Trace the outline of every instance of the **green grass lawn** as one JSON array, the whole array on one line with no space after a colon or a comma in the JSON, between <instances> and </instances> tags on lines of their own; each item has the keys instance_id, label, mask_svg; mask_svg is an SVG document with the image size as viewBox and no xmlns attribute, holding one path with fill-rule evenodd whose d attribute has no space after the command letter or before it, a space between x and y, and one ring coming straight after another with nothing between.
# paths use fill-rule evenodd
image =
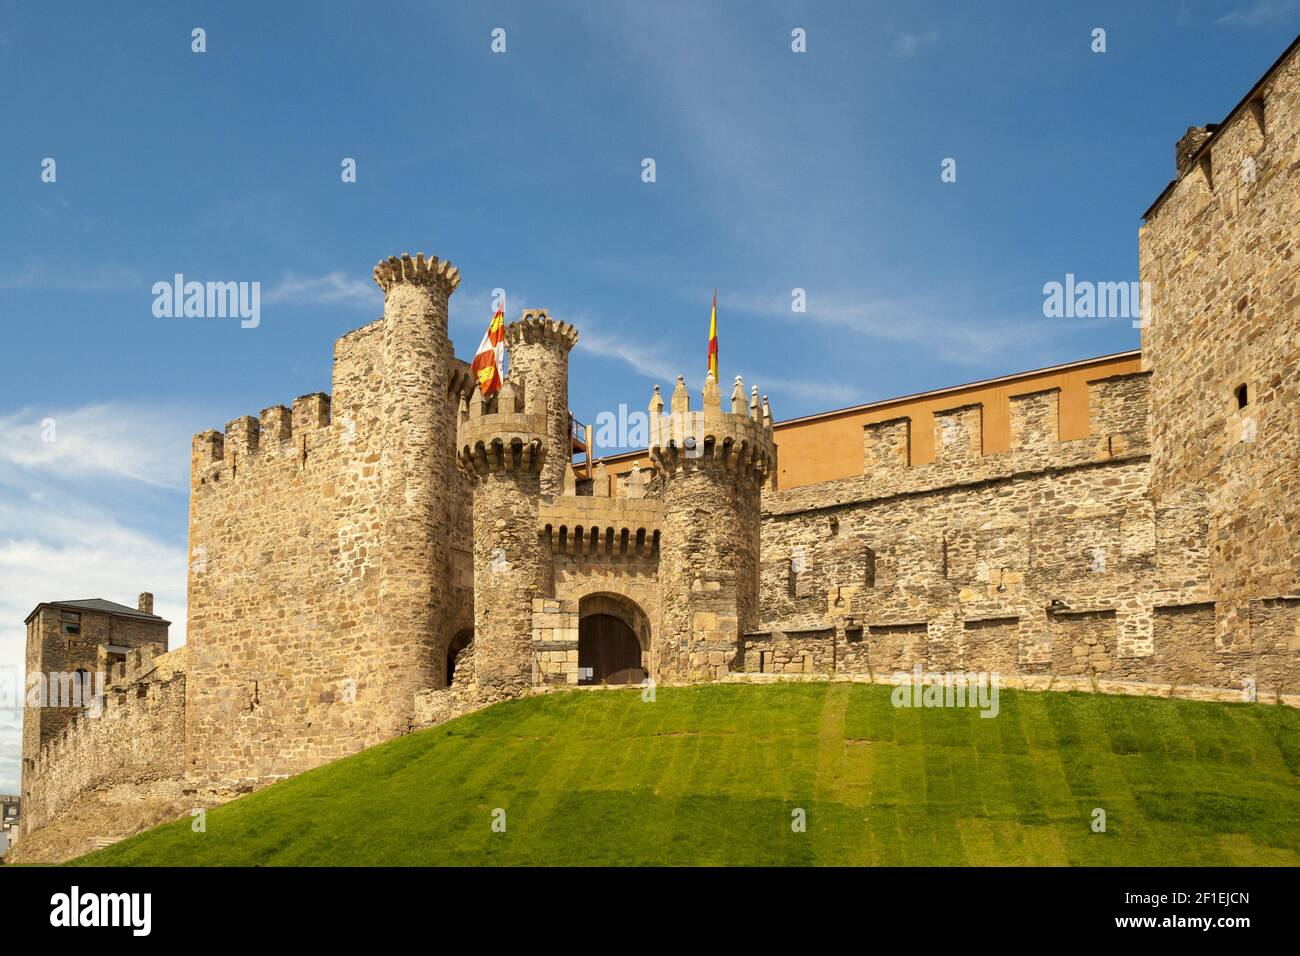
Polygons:
<instances>
[{"instance_id":1,"label":"green grass lawn","mask_svg":"<svg viewBox=\"0 0 1300 956\"><path fill-rule=\"evenodd\" d=\"M894 709L888 687L846 684L777 684L659 688L655 702L643 702L639 690L553 694L505 704L401 738L210 810L204 833L193 833L189 818L154 829L78 860L96 865L829 864L946 865L1246 865L1300 864L1300 713L1290 708L1066 693L1002 693L1000 716L982 720L974 709ZM806 832L791 832L794 808L806 811ZM1092 811L1106 812L1106 833L1091 832ZM494 809L506 810L506 832L492 832Z\"/></svg>"}]
</instances>

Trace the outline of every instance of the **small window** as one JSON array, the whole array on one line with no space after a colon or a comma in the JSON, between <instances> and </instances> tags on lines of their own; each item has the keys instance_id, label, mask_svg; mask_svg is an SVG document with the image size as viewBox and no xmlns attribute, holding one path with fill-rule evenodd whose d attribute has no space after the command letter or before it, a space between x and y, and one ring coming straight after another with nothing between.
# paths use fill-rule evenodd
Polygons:
<instances>
[{"instance_id":1,"label":"small window","mask_svg":"<svg viewBox=\"0 0 1300 956\"><path fill-rule=\"evenodd\" d=\"M80 623L81 617L79 612L61 611L60 616L61 631L65 634L70 635L80 635Z\"/></svg>"},{"instance_id":2,"label":"small window","mask_svg":"<svg viewBox=\"0 0 1300 956\"><path fill-rule=\"evenodd\" d=\"M1243 409L1247 407L1249 403L1248 385L1243 383L1238 386L1235 390L1235 396L1238 409Z\"/></svg>"}]
</instances>

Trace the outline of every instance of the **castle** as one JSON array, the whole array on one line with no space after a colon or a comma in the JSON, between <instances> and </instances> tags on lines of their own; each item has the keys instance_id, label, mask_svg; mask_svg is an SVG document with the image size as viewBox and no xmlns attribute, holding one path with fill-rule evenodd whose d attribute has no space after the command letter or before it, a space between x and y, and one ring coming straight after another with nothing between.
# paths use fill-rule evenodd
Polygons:
<instances>
[{"instance_id":1,"label":"castle","mask_svg":"<svg viewBox=\"0 0 1300 956\"><path fill-rule=\"evenodd\" d=\"M1300 269L1300 46L1294 44L1220 125L1189 130L1176 147L1177 176L1143 217L1139 269L1155 300L1142 331L1141 366L1088 381L1083 433L1066 437L1060 388L1011 389L998 410L970 400L861 425L860 465L850 477L779 487L777 430L767 400L738 380L651 394L645 467L574 470L567 359L580 331L535 309L507 326L511 370L499 394L484 399L447 337L447 305L461 278L451 263L422 255L387 258L373 272L385 296L383 317L335 343L332 395L311 394L195 436L192 449L188 646L177 652L133 647L109 684L103 717L62 722L52 737L24 736L22 854L68 855L148 821L120 813L128 805L160 819L303 771L497 700L581 684L831 678L882 680L913 667L999 671L1013 685L1295 702L1300 691ZM991 452L984 423L1005 414L1007 448ZM29 642L29 669L50 670L50 642Z\"/></svg>"}]
</instances>

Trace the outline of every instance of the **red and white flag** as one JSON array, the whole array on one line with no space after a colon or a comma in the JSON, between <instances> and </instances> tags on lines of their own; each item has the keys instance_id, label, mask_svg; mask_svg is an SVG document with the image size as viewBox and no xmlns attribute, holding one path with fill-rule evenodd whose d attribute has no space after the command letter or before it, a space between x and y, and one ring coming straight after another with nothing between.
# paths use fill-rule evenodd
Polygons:
<instances>
[{"instance_id":1,"label":"red and white flag","mask_svg":"<svg viewBox=\"0 0 1300 956\"><path fill-rule=\"evenodd\" d=\"M504 324L504 306L502 302L497 308L471 365L471 371L485 397L495 394L502 387L505 347Z\"/></svg>"}]
</instances>

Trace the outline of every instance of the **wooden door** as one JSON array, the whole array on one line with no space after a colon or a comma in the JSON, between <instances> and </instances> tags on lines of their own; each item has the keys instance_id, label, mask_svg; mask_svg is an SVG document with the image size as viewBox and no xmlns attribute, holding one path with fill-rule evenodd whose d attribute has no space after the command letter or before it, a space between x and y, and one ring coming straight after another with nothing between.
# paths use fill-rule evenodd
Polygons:
<instances>
[{"instance_id":1,"label":"wooden door","mask_svg":"<svg viewBox=\"0 0 1300 956\"><path fill-rule=\"evenodd\" d=\"M646 675L642 665L640 644L631 627L617 617L605 614L593 614L580 621L579 641L580 684L616 684L639 683L644 680Z\"/></svg>"}]
</instances>

